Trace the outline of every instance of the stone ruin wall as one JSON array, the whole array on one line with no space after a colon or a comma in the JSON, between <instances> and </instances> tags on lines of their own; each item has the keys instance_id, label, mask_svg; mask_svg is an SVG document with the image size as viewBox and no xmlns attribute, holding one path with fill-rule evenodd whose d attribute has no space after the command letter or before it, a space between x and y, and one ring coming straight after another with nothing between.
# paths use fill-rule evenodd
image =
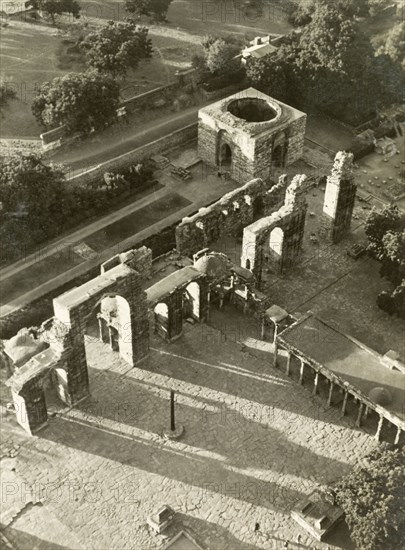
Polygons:
<instances>
[{"instance_id":1,"label":"stone ruin wall","mask_svg":"<svg viewBox=\"0 0 405 550\"><path fill-rule=\"evenodd\" d=\"M333 243L337 243L345 237L350 230L352 217L357 191L357 186L354 180L353 167L353 154L347 152L341 151L336 154L332 171L327 180L321 225L320 234Z\"/></svg>"},{"instance_id":2,"label":"stone ruin wall","mask_svg":"<svg viewBox=\"0 0 405 550\"><path fill-rule=\"evenodd\" d=\"M288 140L287 149L286 164L287 166L295 162L300 159L303 155L304 149L304 145L307 119L306 115L291 123L288 128Z\"/></svg>"},{"instance_id":3,"label":"stone ruin wall","mask_svg":"<svg viewBox=\"0 0 405 550\"><path fill-rule=\"evenodd\" d=\"M143 246L137 249L132 249L126 252L118 254L109 259L101 265L101 272L102 274L116 266L124 263L139 273L144 280L150 279L152 275L152 249Z\"/></svg>"},{"instance_id":4,"label":"stone ruin wall","mask_svg":"<svg viewBox=\"0 0 405 550\"><path fill-rule=\"evenodd\" d=\"M282 273L296 263L301 253L304 235L307 206L305 195L306 175L296 175L286 190L284 202L277 210L255 222L244 229L241 262L242 266L252 270L260 283L262 271L266 266L276 273ZM275 254L270 243L270 238L273 230L279 228L283 235L280 245L280 254Z\"/></svg>"},{"instance_id":5,"label":"stone ruin wall","mask_svg":"<svg viewBox=\"0 0 405 550\"><path fill-rule=\"evenodd\" d=\"M209 207L201 208L194 216L184 218L176 228L176 247L178 252L183 255L190 256L224 236L235 236L242 231L244 227L252 223L254 218L254 201L261 198L263 202L263 215L267 215L282 205L287 184L286 176L282 176L277 184L270 188L260 179L252 180L242 187L228 193Z\"/></svg>"},{"instance_id":6,"label":"stone ruin wall","mask_svg":"<svg viewBox=\"0 0 405 550\"><path fill-rule=\"evenodd\" d=\"M88 395L89 387L84 337L89 319L95 314L95 307L104 296L113 294L122 297L128 302L130 309L130 325L121 327L125 333L125 339L132 342L132 357L127 360L131 364L135 364L147 356L149 349L148 314L146 295L142 288L142 278L135 270L128 269L116 276L112 276L111 283L108 287L97 290L97 277L94 281L95 285L93 291L89 294L79 303L68 309L58 304L58 297L54 301L54 328L50 342L50 346L61 355L58 364L66 373L67 382L66 386L67 402L72 405Z\"/></svg>"},{"instance_id":7,"label":"stone ruin wall","mask_svg":"<svg viewBox=\"0 0 405 550\"><path fill-rule=\"evenodd\" d=\"M206 163L212 166L219 167L219 155L222 144L228 144L232 152L232 161L231 176L241 184L255 178L267 180L271 177L273 165L272 153L274 143L282 136L286 136L282 139L286 149L284 160L287 167L303 156L307 117L304 113L298 118L273 128L269 128L261 134L251 135L244 130L244 121L232 128L204 112L200 112L198 126L198 156Z\"/></svg>"}]
</instances>

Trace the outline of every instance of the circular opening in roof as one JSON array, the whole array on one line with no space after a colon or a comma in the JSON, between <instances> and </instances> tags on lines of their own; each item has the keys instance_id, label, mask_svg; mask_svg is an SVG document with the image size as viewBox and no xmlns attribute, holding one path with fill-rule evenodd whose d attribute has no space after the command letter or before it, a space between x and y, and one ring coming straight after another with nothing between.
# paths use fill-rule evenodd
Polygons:
<instances>
[{"instance_id":1,"label":"circular opening in roof","mask_svg":"<svg viewBox=\"0 0 405 550\"><path fill-rule=\"evenodd\" d=\"M272 108L266 100L257 98L242 98L233 101L228 105L227 110L236 117L249 122L262 122L271 120L277 117L278 114L276 110Z\"/></svg>"}]
</instances>

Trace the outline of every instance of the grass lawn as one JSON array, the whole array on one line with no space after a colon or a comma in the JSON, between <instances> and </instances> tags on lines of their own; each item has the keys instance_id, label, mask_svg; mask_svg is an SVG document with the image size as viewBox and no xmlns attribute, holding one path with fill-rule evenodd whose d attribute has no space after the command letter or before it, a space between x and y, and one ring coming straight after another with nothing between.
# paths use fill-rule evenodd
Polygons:
<instances>
[{"instance_id":1,"label":"grass lawn","mask_svg":"<svg viewBox=\"0 0 405 550\"><path fill-rule=\"evenodd\" d=\"M122 20L126 15L123 9L123 2L82 2L82 15L79 21L66 17L59 18L56 27L46 24L33 22L27 17L9 20L8 25L2 28L2 64L1 73L6 82L17 91L17 99L10 102L3 112L1 138L37 138L43 130L37 123L31 112L30 104L35 94L35 86L70 72L80 72L86 69L83 59L78 55L68 51L73 43L66 32L73 29L78 32L86 23L89 28L102 24L107 20ZM222 35L231 33L236 34L242 39L249 39L259 33L283 33L291 28L282 18L282 13L274 10L272 0L267 3L262 15L249 11L234 12L230 7L214 10L211 2L192 0L174 0L170 7L168 16L169 24L151 24L146 20L140 22L149 27L154 49L153 59L141 62L136 72L130 70L122 87L122 97L127 98L172 82L176 71L190 66L191 56L201 50L200 41L208 33Z\"/></svg>"}]
</instances>

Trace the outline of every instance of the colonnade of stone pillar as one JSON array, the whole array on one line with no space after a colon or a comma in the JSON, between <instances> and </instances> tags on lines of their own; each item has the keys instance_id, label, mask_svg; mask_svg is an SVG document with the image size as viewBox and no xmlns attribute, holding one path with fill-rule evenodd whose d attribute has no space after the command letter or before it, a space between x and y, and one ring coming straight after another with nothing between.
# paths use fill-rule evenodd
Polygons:
<instances>
[{"instance_id":1,"label":"colonnade of stone pillar","mask_svg":"<svg viewBox=\"0 0 405 550\"><path fill-rule=\"evenodd\" d=\"M285 370L285 375L290 376L291 372L291 363L294 356L300 361L299 380L299 384L303 384L306 365L312 368L309 364L304 361L303 358L296 356L289 350L287 350L287 354ZM359 403L359 407L355 423L357 427L361 427L363 418L367 418L369 414L369 406L360 400ZM329 380L329 389L327 401L327 404L330 408L333 404L333 393L337 384L331 380ZM381 434L385 418L381 413L374 438L378 441L381 439ZM312 392L314 395L318 393L321 372L314 369L314 384ZM348 399L350 394L346 388L345 390L341 410L342 417L346 415ZM399 444L402 432L401 427L397 426L397 430L395 438L394 444ZM277 366L277 358L279 351L279 346L277 346L277 342L275 339L274 366Z\"/></svg>"}]
</instances>

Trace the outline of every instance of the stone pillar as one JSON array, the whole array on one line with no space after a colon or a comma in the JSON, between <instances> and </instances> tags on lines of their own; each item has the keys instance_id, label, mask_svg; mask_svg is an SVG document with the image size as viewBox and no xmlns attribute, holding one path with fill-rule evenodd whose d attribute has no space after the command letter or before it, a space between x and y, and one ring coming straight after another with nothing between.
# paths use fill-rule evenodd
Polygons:
<instances>
[{"instance_id":1,"label":"stone pillar","mask_svg":"<svg viewBox=\"0 0 405 550\"><path fill-rule=\"evenodd\" d=\"M364 405L365 404L361 403L360 402L358 415L356 421L356 426L360 427L361 426L361 422L362 416Z\"/></svg>"},{"instance_id":2,"label":"stone pillar","mask_svg":"<svg viewBox=\"0 0 405 550\"><path fill-rule=\"evenodd\" d=\"M301 363L300 367L300 371L299 384L303 384L304 371L305 363L302 359L300 359Z\"/></svg>"},{"instance_id":3,"label":"stone pillar","mask_svg":"<svg viewBox=\"0 0 405 550\"><path fill-rule=\"evenodd\" d=\"M382 427L383 425L384 418L381 414L380 416L376 432L375 437L376 440L379 441L380 441Z\"/></svg>"},{"instance_id":4,"label":"stone pillar","mask_svg":"<svg viewBox=\"0 0 405 550\"><path fill-rule=\"evenodd\" d=\"M347 391L345 391L344 400L343 399L342 410L341 412L342 414L343 417L346 413L347 399L348 401L349 392Z\"/></svg>"},{"instance_id":5,"label":"stone pillar","mask_svg":"<svg viewBox=\"0 0 405 550\"><path fill-rule=\"evenodd\" d=\"M337 243L349 232L356 194L357 187L354 180L353 167L353 154L341 151L336 154L334 164L332 171L327 180L323 210L323 214L321 218L321 235L327 238L333 243Z\"/></svg>"},{"instance_id":6,"label":"stone pillar","mask_svg":"<svg viewBox=\"0 0 405 550\"><path fill-rule=\"evenodd\" d=\"M102 317L98 316L99 332L99 336L100 342L105 343L109 343L109 341L108 337L106 333L106 323L104 319Z\"/></svg>"},{"instance_id":7,"label":"stone pillar","mask_svg":"<svg viewBox=\"0 0 405 550\"><path fill-rule=\"evenodd\" d=\"M399 443L401 433L401 429L398 425L397 430L397 431L394 443L396 445L400 444Z\"/></svg>"},{"instance_id":8,"label":"stone pillar","mask_svg":"<svg viewBox=\"0 0 405 550\"><path fill-rule=\"evenodd\" d=\"M315 374L314 383L313 394L316 395L318 390L319 376L319 372L316 372Z\"/></svg>"},{"instance_id":9,"label":"stone pillar","mask_svg":"<svg viewBox=\"0 0 405 550\"><path fill-rule=\"evenodd\" d=\"M366 404L365 408L364 413L363 417L364 415L364 418L367 418L369 414L369 408Z\"/></svg>"},{"instance_id":10,"label":"stone pillar","mask_svg":"<svg viewBox=\"0 0 405 550\"><path fill-rule=\"evenodd\" d=\"M278 327L277 323L273 321L274 325L274 334L273 343L275 343L278 335Z\"/></svg>"},{"instance_id":11,"label":"stone pillar","mask_svg":"<svg viewBox=\"0 0 405 550\"><path fill-rule=\"evenodd\" d=\"M274 355L273 366L276 367L277 367L278 351L278 344L277 339L274 343Z\"/></svg>"},{"instance_id":12,"label":"stone pillar","mask_svg":"<svg viewBox=\"0 0 405 550\"><path fill-rule=\"evenodd\" d=\"M327 404L329 407L332 406L333 392L334 387L334 383L331 381L330 380L330 385L328 399Z\"/></svg>"},{"instance_id":13,"label":"stone pillar","mask_svg":"<svg viewBox=\"0 0 405 550\"><path fill-rule=\"evenodd\" d=\"M287 372L285 372L287 376L290 376L290 370L291 364L292 354L289 350L288 353L287 358L286 371Z\"/></svg>"},{"instance_id":14,"label":"stone pillar","mask_svg":"<svg viewBox=\"0 0 405 550\"><path fill-rule=\"evenodd\" d=\"M112 351L117 351L115 350L114 350L113 333L112 327L108 325L109 346Z\"/></svg>"},{"instance_id":15,"label":"stone pillar","mask_svg":"<svg viewBox=\"0 0 405 550\"><path fill-rule=\"evenodd\" d=\"M168 308L168 331L167 335L169 341L173 341L181 336L183 329L183 295L181 290L176 289L169 297L166 301Z\"/></svg>"},{"instance_id":16,"label":"stone pillar","mask_svg":"<svg viewBox=\"0 0 405 550\"><path fill-rule=\"evenodd\" d=\"M206 316L207 322L210 318L210 305L211 293L209 289L208 288L207 295L207 301Z\"/></svg>"},{"instance_id":17,"label":"stone pillar","mask_svg":"<svg viewBox=\"0 0 405 550\"><path fill-rule=\"evenodd\" d=\"M14 401L17 422L31 435L47 424L48 417L43 386L43 382L42 377L38 376L26 382L19 392L12 389L13 403Z\"/></svg>"},{"instance_id":18,"label":"stone pillar","mask_svg":"<svg viewBox=\"0 0 405 550\"><path fill-rule=\"evenodd\" d=\"M262 318L261 331L261 339L264 340L265 332L265 317L264 314Z\"/></svg>"}]
</instances>

